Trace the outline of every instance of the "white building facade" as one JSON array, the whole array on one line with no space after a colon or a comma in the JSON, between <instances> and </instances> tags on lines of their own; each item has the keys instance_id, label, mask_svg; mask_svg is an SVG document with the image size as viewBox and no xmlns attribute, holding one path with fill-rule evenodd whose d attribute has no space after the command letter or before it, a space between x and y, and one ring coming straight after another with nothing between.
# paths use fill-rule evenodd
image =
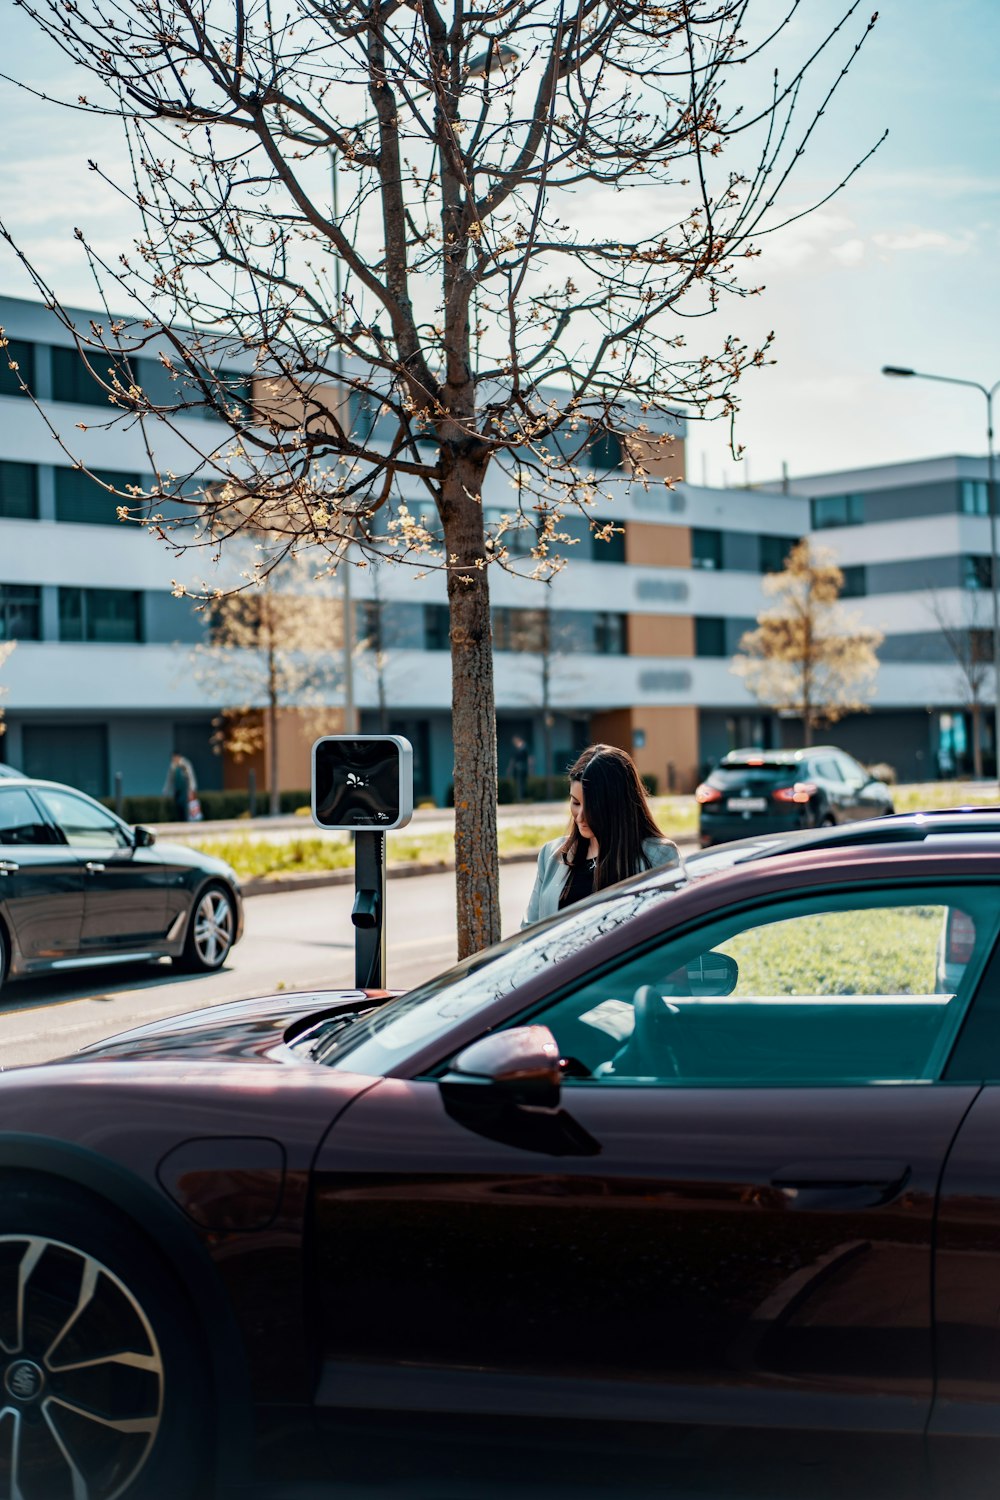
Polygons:
<instances>
[{"instance_id":1,"label":"white building facade","mask_svg":"<svg viewBox=\"0 0 1000 1500\"><path fill-rule=\"evenodd\" d=\"M891 761L903 776L931 774L967 759L968 721L960 675L944 644L933 608L963 619L989 577L984 460L950 458L794 480L785 489L717 490L618 477L615 502L596 506L597 517L622 528L609 543L595 540L582 522L567 568L548 585L491 570L500 771L509 770L515 735L528 741L535 773L561 772L580 747L597 738L623 744L662 789L690 790L709 763L734 743L795 743L801 728L759 708L729 669L730 658L763 604L762 574L780 566L792 542L809 533L835 549L859 613L886 634L872 712L841 724L831 736L865 761ZM245 786L248 769L212 752L212 724L222 707L193 668L192 650L205 635L204 618L171 592L174 580L197 587L208 566L199 553L177 557L140 527L117 521L115 500L72 463L75 457L117 487L150 484L149 461L139 427L106 429L107 407L62 327L40 304L0 298L0 323L41 411L19 391L15 375L0 365L0 638L18 641L0 674L6 722L0 757L32 773L71 782L97 795L159 793L173 749L193 760L203 789ZM452 776L446 584L442 573L387 566L351 570L356 616L355 696L363 731L404 733L415 744L417 795L443 801ZM289 722L282 783L292 789L308 784L307 739ZM488 475L483 508L498 513L512 506L507 477L497 466ZM161 467L187 463L181 439L164 428L156 456ZM671 463L683 475L684 428L678 421ZM340 729L342 703L331 697L327 733ZM223 442L192 416L191 439Z\"/></svg>"}]
</instances>

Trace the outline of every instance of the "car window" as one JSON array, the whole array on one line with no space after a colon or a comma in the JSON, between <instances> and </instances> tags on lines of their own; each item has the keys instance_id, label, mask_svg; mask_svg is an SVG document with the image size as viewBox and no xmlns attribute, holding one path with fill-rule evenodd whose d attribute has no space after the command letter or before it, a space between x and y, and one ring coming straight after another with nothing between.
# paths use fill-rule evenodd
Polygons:
<instances>
[{"instance_id":1,"label":"car window","mask_svg":"<svg viewBox=\"0 0 1000 1500\"><path fill-rule=\"evenodd\" d=\"M995 905L982 890L930 891L925 889L849 896L825 892L726 918L650 950L529 1018L550 1027L567 1062L568 1080L634 1085L765 1086L926 1081L938 1078L996 930Z\"/></svg>"},{"instance_id":2,"label":"car window","mask_svg":"<svg viewBox=\"0 0 1000 1500\"><path fill-rule=\"evenodd\" d=\"M129 846L129 839L122 826L100 806L77 794L60 790L41 789L36 793L46 809L62 830L67 842L74 847L94 847L117 848Z\"/></svg>"},{"instance_id":3,"label":"car window","mask_svg":"<svg viewBox=\"0 0 1000 1500\"><path fill-rule=\"evenodd\" d=\"M868 774L860 764L845 754L839 754L838 762L842 775L846 781L854 783L866 783L869 779Z\"/></svg>"},{"instance_id":4,"label":"car window","mask_svg":"<svg viewBox=\"0 0 1000 1500\"><path fill-rule=\"evenodd\" d=\"M825 757L814 762L814 774L825 780L839 783L844 780L840 765L836 760L830 757Z\"/></svg>"},{"instance_id":5,"label":"car window","mask_svg":"<svg viewBox=\"0 0 1000 1500\"><path fill-rule=\"evenodd\" d=\"M0 793L0 845L21 844L51 844L57 841L55 831L41 818L38 809L26 790L15 788L1 788Z\"/></svg>"},{"instance_id":6,"label":"car window","mask_svg":"<svg viewBox=\"0 0 1000 1500\"><path fill-rule=\"evenodd\" d=\"M635 882L627 882L621 892L605 896L603 892L461 962L457 966L361 1018L345 1030L332 1031L328 1046L321 1041L312 1049L312 1059L333 1067L380 1076L423 1047L446 1035L454 1025L618 927L651 903L666 899L685 882L679 871L674 884L628 890Z\"/></svg>"}]
</instances>

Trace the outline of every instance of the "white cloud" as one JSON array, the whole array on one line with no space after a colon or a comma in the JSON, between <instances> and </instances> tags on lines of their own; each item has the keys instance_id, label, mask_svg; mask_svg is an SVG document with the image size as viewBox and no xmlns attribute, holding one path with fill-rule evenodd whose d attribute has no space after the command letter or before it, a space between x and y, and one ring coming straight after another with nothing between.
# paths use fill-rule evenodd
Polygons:
<instances>
[{"instance_id":1,"label":"white cloud","mask_svg":"<svg viewBox=\"0 0 1000 1500\"><path fill-rule=\"evenodd\" d=\"M974 247L976 236L972 231L964 231L958 235L952 235L942 231L923 229L913 229L903 232L879 232L873 235L873 242L881 250L890 252L939 251L949 254L964 254Z\"/></svg>"},{"instance_id":2,"label":"white cloud","mask_svg":"<svg viewBox=\"0 0 1000 1500\"><path fill-rule=\"evenodd\" d=\"M865 243L863 239L855 237L847 240L840 244L830 247L830 254L841 266L850 267L861 265L865 258Z\"/></svg>"}]
</instances>

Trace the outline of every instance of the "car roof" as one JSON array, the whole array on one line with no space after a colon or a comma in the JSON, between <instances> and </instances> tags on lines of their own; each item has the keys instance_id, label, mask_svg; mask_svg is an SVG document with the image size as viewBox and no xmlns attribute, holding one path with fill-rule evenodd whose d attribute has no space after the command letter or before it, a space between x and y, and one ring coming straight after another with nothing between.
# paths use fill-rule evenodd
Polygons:
<instances>
[{"instance_id":1,"label":"car roof","mask_svg":"<svg viewBox=\"0 0 1000 1500\"><path fill-rule=\"evenodd\" d=\"M730 751L720 760L719 765L728 767L762 762L768 764L795 764L807 757L822 754L844 754L838 747L831 745L818 745L805 748L769 750L758 748L743 748Z\"/></svg>"},{"instance_id":2,"label":"car roof","mask_svg":"<svg viewBox=\"0 0 1000 1500\"><path fill-rule=\"evenodd\" d=\"M731 855L728 864L809 850L896 843L919 844L931 838L949 835L1000 836L1000 805L979 808L943 809L917 813L895 814L829 827L765 834L734 841L692 854L685 861L685 865L717 856Z\"/></svg>"},{"instance_id":3,"label":"car roof","mask_svg":"<svg viewBox=\"0 0 1000 1500\"><path fill-rule=\"evenodd\" d=\"M896 844L915 852L936 847L942 839L962 840L988 850L994 838L1000 847L1000 805L971 808L944 809L918 813L898 814L832 827L763 834L729 842L683 856L683 869L688 878L699 879L736 866L815 852L822 854L840 849L859 850L865 847L889 848ZM665 866L634 876L628 884L642 887L674 885L677 875L677 866Z\"/></svg>"},{"instance_id":4,"label":"car roof","mask_svg":"<svg viewBox=\"0 0 1000 1500\"><path fill-rule=\"evenodd\" d=\"M970 837L959 833L915 841L789 849L781 858L750 860L711 871L703 877L690 879L679 886L663 880L663 891L673 890L671 908L679 922L709 909L786 895L807 886L849 886L855 881L866 884L890 880L936 879L946 882L974 878L1000 882L1000 826L995 834ZM660 871L638 877L615 888L624 895L630 888L656 889L658 882L650 877ZM644 923L642 911L634 920Z\"/></svg>"}]
</instances>

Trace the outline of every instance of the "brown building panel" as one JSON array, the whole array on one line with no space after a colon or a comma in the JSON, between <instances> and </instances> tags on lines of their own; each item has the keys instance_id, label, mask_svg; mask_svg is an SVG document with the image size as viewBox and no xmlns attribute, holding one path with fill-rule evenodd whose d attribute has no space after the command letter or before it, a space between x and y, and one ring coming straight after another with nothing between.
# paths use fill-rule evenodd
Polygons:
<instances>
[{"instance_id":1,"label":"brown building panel","mask_svg":"<svg viewBox=\"0 0 1000 1500\"><path fill-rule=\"evenodd\" d=\"M689 527L654 524L630 520L626 525L625 552L628 565L686 568L691 568L691 536Z\"/></svg>"},{"instance_id":2,"label":"brown building panel","mask_svg":"<svg viewBox=\"0 0 1000 1500\"><path fill-rule=\"evenodd\" d=\"M627 446L637 468L650 478L668 482L684 481L685 477L685 441L682 437L664 435L663 437L649 438L630 437Z\"/></svg>"},{"instance_id":3,"label":"brown building panel","mask_svg":"<svg viewBox=\"0 0 1000 1500\"><path fill-rule=\"evenodd\" d=\"M686 615L630 614L628 618L628 644L629 654L635 656L666 657L691 657L695 655L694 618Z\"/></svg>"},{"instance_id":4,"label":"brown building panel","mask_svg":"<svg viewBox=\"0 0 1000 1500\"><path fill-rule=\"evenodd\" d=\"M698 710L692 705L652 706L595 714L591 720L592 741L617 745L631 753L640 774L655 776L658 791L692 792L699 779Z\"/></svg>"}]
</instances>

